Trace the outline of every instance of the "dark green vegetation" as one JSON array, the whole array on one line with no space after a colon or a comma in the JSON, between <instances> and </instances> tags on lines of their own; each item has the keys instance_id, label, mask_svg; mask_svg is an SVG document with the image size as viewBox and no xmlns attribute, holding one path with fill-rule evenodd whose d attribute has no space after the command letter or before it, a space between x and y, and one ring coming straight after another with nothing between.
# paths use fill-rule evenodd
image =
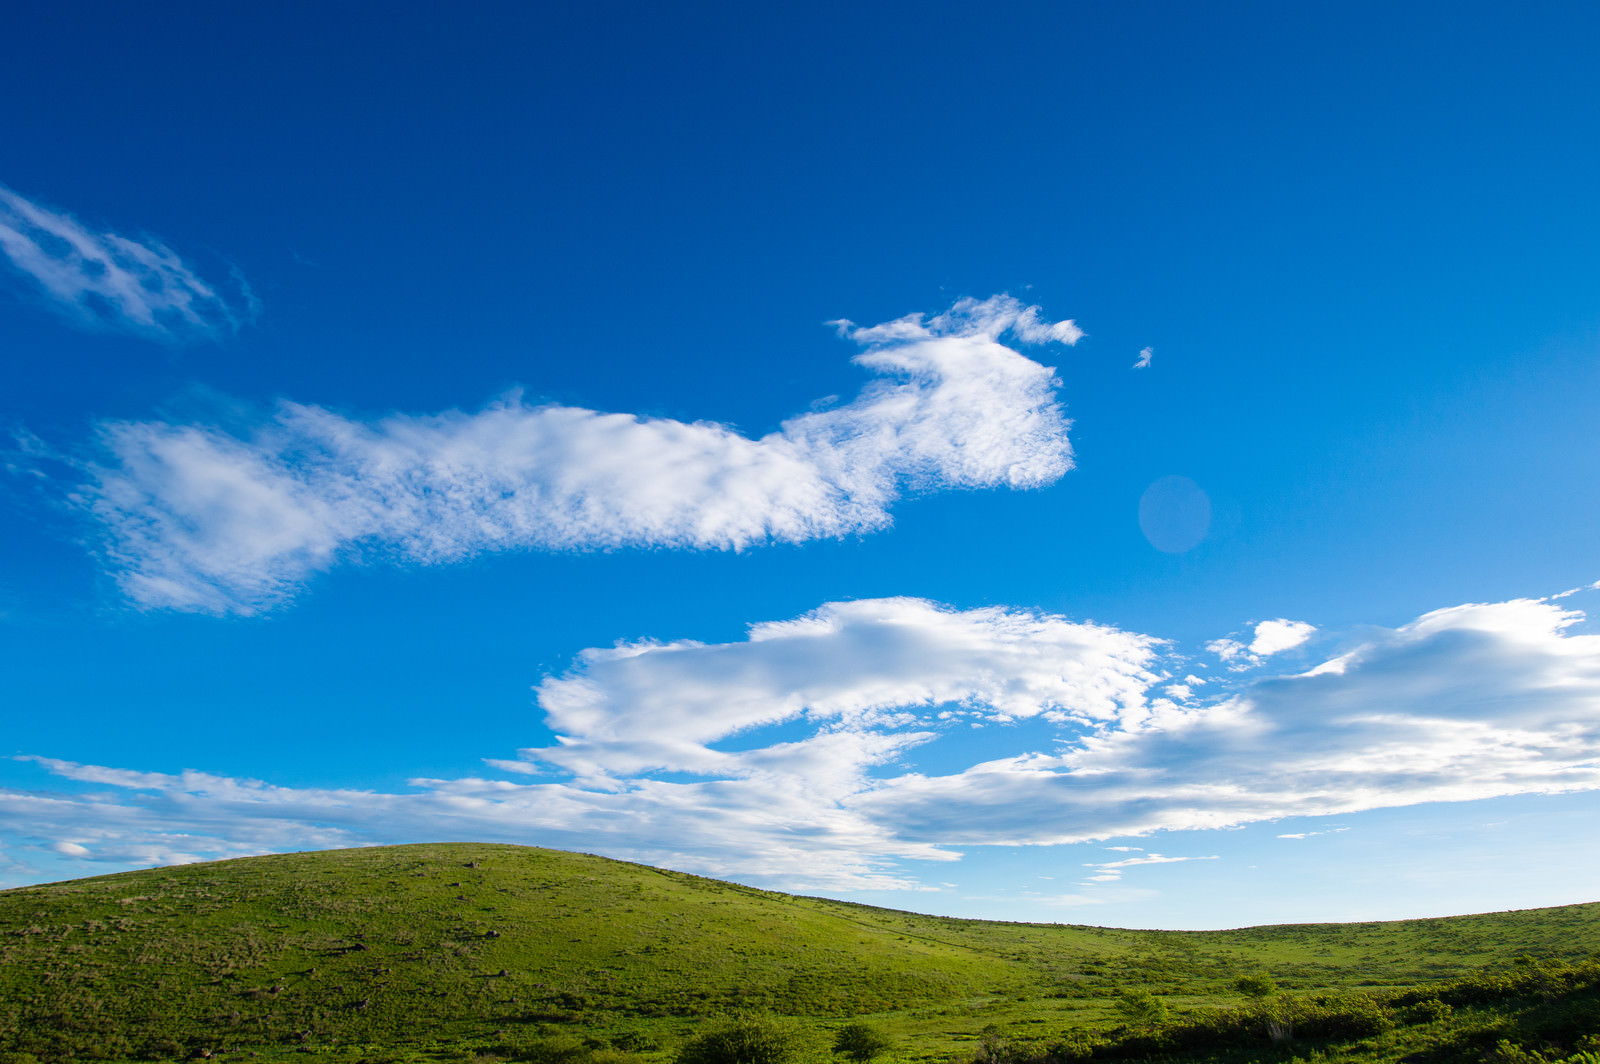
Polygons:
<instances>
[{"instance_id":1,"label":"dark green vegetation","mask_svg":"<svg viewBox=\"0 0 1600 1064\"><path fill-rule=\"evenodd\" d=\"M713 1020L705 1031L694 1036L681 1046L676 1055L677 1064L789 1064L804 1052L807 1040L804 1031L793 1021L766 1013L740 1013L729 1017Z\"/></svg>"},{"instance_id":2,"label":"dark green vegetation","mask_svg":"<svg viewBox=\"0 0 1600 1064\"><path fill-rule=\"evenodd\" d=\"M1220 932L1150 932L948 919L768 892L584 855L510 846L454 843L275 856L137 872L0 892L0 1064L87 1059L181 1059L221 1053L235 1059L356 1061L465 1060L477 1055L559 1064L672 1061L723 1016L772 1017L792 1058L822 1059L848 1022L865 1020L892 1045L878 1060L983 1060L991 1064L1078 1059L1266 1060L1357 1059L1377 1061L1526 1060L1533 1049L1554 1059L1591 1048L1583 1039L1600 1033L1600 966L1585 960L1600 949L1600 905L1390 923L1283 926Z\"/></svg>"},{"instance_id":3,"label":"dark green vegetation","mask_svg":"<svg viewBox=\"0 0 1600 1064\"><path fill-rule=\"evenodd\" d=\"M865 1064L892 1048L893 1041L875 1026L859 1021L851 1021L837 1029L833 1043L833 1052L856 1064Z\"/></svg>"}]
</instances>

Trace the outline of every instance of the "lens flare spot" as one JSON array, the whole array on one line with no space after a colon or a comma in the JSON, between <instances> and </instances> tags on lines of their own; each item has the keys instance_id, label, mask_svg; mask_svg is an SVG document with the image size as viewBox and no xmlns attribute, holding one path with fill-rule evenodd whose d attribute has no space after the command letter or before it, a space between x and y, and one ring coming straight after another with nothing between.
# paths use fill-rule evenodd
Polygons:
<instances>
[{"instance_id":1,"label":"lens flare spot","mask_svg":"<svg viewBox=\"0 0 1600 1064\"><path fill-rule=\"evenodd\" d=\"M1205 538L1211 522L1211 503L1204 491L1191 479L1179 475L1168 475L1154 481L1141 496L1138 514L1141 531L1153 547L1165 553L1179 554L1191 550Z\"/></svg>"}]
</instances>

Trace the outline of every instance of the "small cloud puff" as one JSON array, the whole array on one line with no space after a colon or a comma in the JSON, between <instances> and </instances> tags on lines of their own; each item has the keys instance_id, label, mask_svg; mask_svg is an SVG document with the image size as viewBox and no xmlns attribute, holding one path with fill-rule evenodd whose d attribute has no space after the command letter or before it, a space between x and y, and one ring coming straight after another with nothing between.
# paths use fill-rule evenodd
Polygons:
<instances>
[{"instance_id":1,"label":"small cloud puff","mask_svg":"<svg viewBox=\"0 0 1600 1064\"><path fill-rule=\"evenodd\" d=\"M1138 358L1131 368L1136 369L1142 369L1151 367L1153 356L1153 347L1148 346L1141 349L1138 355Z\"/></svg>"},{"instance_id":2,"label":"small cloud puff","mask_svg":"<svg viewBox=\"0 0 1600 1064\"><path fill-rule=\"evenodd\" d=\"M1248 645L1234 638L1221 638L1207 643L1206 648L1224 662L1234 671L1242 671L1259 665L1265 658L1301 646L1318 630L1310 623L1281 619L1262 621L1255 625L1253 639Z\"/></svg>"},{"instance_id":3,"label":"small cloud puff","mask_svg":"<svg viewBox=\"0 0 1600 1064\"><path fill-rule=\"evenodd\" d=\"M1256 625L1254 637L1249 647L1250 653L1262 658L1294 648L1306 642L1317 630L1314 626L1305 622L1278 619L1260 622Z\"/></svg>"}]
</instances>

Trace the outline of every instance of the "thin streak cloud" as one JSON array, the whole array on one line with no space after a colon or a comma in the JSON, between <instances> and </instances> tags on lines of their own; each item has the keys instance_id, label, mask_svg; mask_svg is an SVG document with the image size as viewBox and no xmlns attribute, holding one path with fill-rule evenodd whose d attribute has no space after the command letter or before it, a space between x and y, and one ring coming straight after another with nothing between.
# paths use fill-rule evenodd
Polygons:
<instances>
[{"instance_id":1,"label":"thin streak cloud","mask_svg":"<svg viewBox=\"0 0 1600 1064\"><path fill-rule=\"evenodd\" d=\"M137 240L111 232L94 232L67 213L50 210L0 185L0 256L46 304L79 327L120 331L171 342L217 339L238 329L244 317L253 316L259 304L240 274L232 272L245 308L242 314L214 287L199 277L179 255L161 242L148 238Z\"/></svg>"}]
</instances>

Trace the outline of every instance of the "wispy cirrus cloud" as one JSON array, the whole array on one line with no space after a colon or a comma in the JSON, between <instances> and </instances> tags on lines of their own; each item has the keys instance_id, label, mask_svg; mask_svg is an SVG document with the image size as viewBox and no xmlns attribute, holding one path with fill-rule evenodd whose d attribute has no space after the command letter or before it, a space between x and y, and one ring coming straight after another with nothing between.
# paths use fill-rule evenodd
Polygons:
<instances>
[{"instance_id":1,"label":"wispy cirrus cloud","mask_svg":"<svg viewBox=\"0 0 1600 1064\"><path fill-rule=\"evenodd\" d=\"M416 779L407 793L283 787L200 772L162 774L35 759L44 769L92 789L0 790L0 825L9 847L81 847L80 860L123 864L311 847L461 837L567 846L718 875L819 889L918 888L922 882L905 861L953 861L968 846L1065 844L1435 802L1600 789L1600 636L1572 632L1582 615L1546 599L1472 604L1436 611L1394 630L1370 629L1338 656L1304 672L1243 681L1203 703L1151 697L1181 658L1153 637L1019 609L952 610L912 598L830 604L795 620L754 626L746 640L722 644L642 643L586 652L570 672L544 680L537 692L557 742L487 763L509 778ZM1090 881L1178 859L1116 845L1131 857L1096 864ZM966 750L966 763L941 775L917 770L920 753L942 747L945 760ZM1058 729L1042 745L1038 727Z\"/></svg>"},{"instance_id":2,"label":"wispy cirrus cloud","mask_svg":"<svg viewBox=\"0 0 1600 1064\"><path fill-rule=\"evenodd\" d=\"M1143 856L1128 858L1116 861L1088 863L1084 866L1096 870L1087 880L1092 883L1111 883L1120 882L1126 869L1133 867L1162 864L1180 863L1195 860L1215 860L1220 859L1218 855L1209 855L1201 857L1170 857L1155 853L1151 853Z\"/></svg>"},{"instance_id":3,"label":"wispy cirrus cloud","mask_svg":"<svg viewBox=\"0 0 1600 1064\"><path fill-rule=\"evenodd\" d=\"M238 310L215 287L200 278L176 252L154 239L137 240L111 232L94 232L67 213L48 209L0 185L0 255L14 273L26 279L47 304L81 327L129 332L155 339L178 342L218 338L237 329L243 317L255 312L254 296L236 273L244 310Z\"/></svg>"},{"instance_id":4,"label":"wispy cirrus cloud","mask_svg":"<svg viewBox=\"0 0 1600 1064\"><path fill-rule=\"evenodd\" d=\"M348 561L381 559L408 564L440 564L491 551L654 547L728 549L869 532L887 527L893 502L907 492L1046 485L1074 464L1053 371L999 342L1008 333L1030 342L1072 342L1082 333L1070 322L1050 324L1013 298L963 301L931 319L918 314L871 328L835 323L865 349L854 362L878 376L851 403L790 418L778 431L754 440L722 424L649 418L556 405L530 405L514 394L478 412L361 419L286 401L267 419L235 433L213 425L124 420L100 426L98 455L80 463L88 481L75 498L101 529L101 556L131 600L144 607L249 614L289 600L312 576Z\"/></svg>"}]
</instances>

